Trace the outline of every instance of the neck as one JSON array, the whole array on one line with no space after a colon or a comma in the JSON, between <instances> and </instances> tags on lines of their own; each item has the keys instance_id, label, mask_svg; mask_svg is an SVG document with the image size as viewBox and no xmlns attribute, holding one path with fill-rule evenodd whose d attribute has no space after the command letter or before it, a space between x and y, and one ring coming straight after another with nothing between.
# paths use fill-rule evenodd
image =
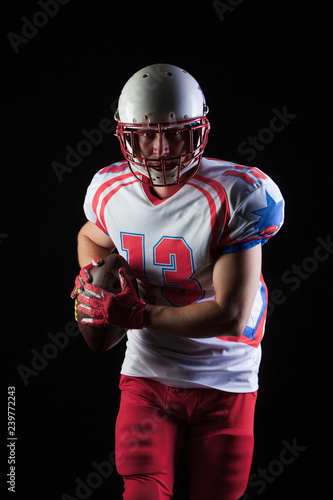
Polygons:
<instances>
[{"instance_id":1,"label":"neck","mask_svg":"<svg viewBox=\"0 0 333 500\"><path fill-rule=\"evenodd\" d=\"M161 186L150 187L151 191L156 197L160 199L164 199L172 196L181 189L181 187L185 184L178 184L180 185L168 186L165 187Z\"/></svg>"}]
</instances>

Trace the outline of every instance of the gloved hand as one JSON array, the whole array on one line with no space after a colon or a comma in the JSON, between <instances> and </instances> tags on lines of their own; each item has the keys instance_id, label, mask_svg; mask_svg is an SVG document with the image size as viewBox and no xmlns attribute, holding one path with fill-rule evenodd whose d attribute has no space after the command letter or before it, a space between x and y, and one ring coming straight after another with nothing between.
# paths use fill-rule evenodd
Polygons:
<instances>
[{"instance_id":1,"label":"gloved hand","mask_svg":"<svg viewBox=\"0 0 333 500\"><path fill-rule=\"evenodd\" d=\"M94 258L91 263L81 269L79 274L75 279L75 286L72 291L71 294L71 298L74 299L78 296L77 295L83 291L85 284L91 282L91 276L89 271L94 267L97 267L103 264L103 260L100 258Z\"/></svg>"},{"instance_id":2,"label":"gloved hand","mask_svg":"<svg viewBox=\"0 0 333 500\"><path fill-rule=\"evenodd\" d=\"M117 325L129 329L140 329L143 327L144 311L147 306L141 298L139 298L132 284L124 267L119 269L119 278L122 291L116 294L109 292L89 283L85 284L83 292L78 295L77 300L77 309L91 317L83 320L81 323L97 327L104 327L112 325Z\"/></svg>"}]
</instances>

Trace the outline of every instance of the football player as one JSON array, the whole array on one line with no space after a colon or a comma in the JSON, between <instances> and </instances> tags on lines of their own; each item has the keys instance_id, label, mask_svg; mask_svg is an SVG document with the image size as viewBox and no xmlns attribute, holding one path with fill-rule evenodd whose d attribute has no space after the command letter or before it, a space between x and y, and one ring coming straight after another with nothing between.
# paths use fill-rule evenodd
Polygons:
<instances>
[{"instance_id":1,"label":"football player","mask_svg":"<svg viewBox=\"0 0 333 500\"><path fill-rule=\"evenodd\" d=\"M78 300L78 309L89 315L91 326L118 325L128 329L126 351L120 378L121 400L116 426L116 468L124 478L124 500L164 500L172 498L175 473L180 453L186 447L190 480L190 500L235 500L241 497L246 488L252 460L254 412L258 386L258 374L267 308L267 290L261 271L261 248L279 229L283 223L284 203L280 190L267 174L256 168L203 157L209 134L208 107L199 84L187 71L170 64L154 64L141 69L128 80L121 93L116 114L117 134L124 159L101 169L93 178L86 195L84 209L88 220L78 234L78 255L81 271L73 295ZM138 281L140 293L138 297L126 273L122 272L120 293L115 295L88 282L92 259L104 258L115 250L126 259ZM84 292L76 296L81 282Z\"/></svg>"}]
</instances>

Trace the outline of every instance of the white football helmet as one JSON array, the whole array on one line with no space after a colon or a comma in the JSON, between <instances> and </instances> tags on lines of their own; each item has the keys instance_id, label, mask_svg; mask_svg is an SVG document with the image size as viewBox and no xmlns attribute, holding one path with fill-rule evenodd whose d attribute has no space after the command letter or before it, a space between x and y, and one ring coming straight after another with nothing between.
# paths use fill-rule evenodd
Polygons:
<instances>
[{"instance_id":1,"label":"white football helmet","mask_svg":"<svg viewBox=\"0 0 333 500\"><path fill-rule=\"evenodd\" d=\"M206 115L208 111L204 95L197 81L186 71L176 66L168 64L153 64L138 71L128 80L121 92L115 117L118 122L116 131L122 151L134 176L142 182L155 186L166 186L179 184L187 180L197 172L204 149L207 143L210 126ZM138 146L138 134L144 134L169 133L167 132L188 134L187 139L188 148L185 153L178 156L151 160L143 157ZM192 170L191 174L184 177L184 174Z\"/></svg>"}]
</instances>

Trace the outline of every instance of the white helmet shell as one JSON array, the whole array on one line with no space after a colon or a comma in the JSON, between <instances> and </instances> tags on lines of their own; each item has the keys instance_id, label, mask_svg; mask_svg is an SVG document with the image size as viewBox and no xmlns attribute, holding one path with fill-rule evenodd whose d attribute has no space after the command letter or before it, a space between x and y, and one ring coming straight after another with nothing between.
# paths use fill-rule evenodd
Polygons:
<instances>
[{"instance_id":1,"label":"white helmet shell","mask_svg":"<svg viewBox=\"0 0 333 500\"><path fill-rule=\"evenodd\" d=\"M115 117L117 121L130 124L161 123L181 122L204 116L208 113L208 108L202 91L198 82L186 71L176 66L168 64L154 64L145 67L134 74L127 82L123 88L119 99L118 108Z\"/></svg>"}]
</instances>

